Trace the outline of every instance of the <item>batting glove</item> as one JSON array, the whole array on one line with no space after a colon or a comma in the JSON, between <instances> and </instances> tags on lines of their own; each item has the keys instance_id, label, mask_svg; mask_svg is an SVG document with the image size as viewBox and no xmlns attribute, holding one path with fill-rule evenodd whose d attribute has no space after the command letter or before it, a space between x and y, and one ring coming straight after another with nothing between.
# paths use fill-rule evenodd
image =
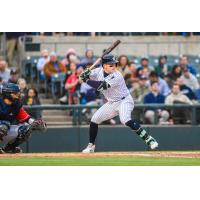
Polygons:
<instances>
[{"instance_id":1,"label":"batting glove","mask_svg":"<svg viewBox=\"0 0 200 200\"><path fill-rule=\"evenodd\" d=\"M86 82L89 78L89 76L91 72L91 70L89 68L85 70L85 71L80 74L79 78L84 82Z\"/></svg>"}]
</instances>

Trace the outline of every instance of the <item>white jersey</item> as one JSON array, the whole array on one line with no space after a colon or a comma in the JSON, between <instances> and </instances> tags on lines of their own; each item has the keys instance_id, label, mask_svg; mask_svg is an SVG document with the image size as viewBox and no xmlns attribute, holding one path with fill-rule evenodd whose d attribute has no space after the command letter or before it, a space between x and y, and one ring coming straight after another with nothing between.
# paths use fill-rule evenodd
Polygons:
<instances>
[{"instance_id":1,"label":"white jersey","mask_svg":"<svg viewBox=\"0 0 200 200\"><path fill-rule=\"evenodd\" d=\"M121 73L118 71L117 70L113 73L108 75L109 76L104 77L104 71L102 67L100 67L91 71L90 78L91 80L102 81L106 81L111 87L106 90L103 90L102 92L106 99L110 102L114 102L119 101L127 97L130 93L126 85L123 77Z\"/></svg>"}]
</instances>

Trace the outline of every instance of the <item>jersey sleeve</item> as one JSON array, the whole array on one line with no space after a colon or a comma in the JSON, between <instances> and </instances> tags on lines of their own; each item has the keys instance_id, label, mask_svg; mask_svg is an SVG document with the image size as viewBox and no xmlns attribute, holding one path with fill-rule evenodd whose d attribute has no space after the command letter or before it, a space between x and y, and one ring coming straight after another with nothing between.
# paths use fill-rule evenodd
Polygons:
<instances>
[{"instance_id":1,"label":"jersey sleeve","mask_svg":"<svg viewBox=\"0 0 200 200\"><path fill-rule=\"evenodd\" d=\"M30 118L30 115L25 111L23 107L21 107L17 115L16 114L16 119L20 122L24 122Z\"/></svg>"},{"instance_id":2,"label":"jersey sleeve","mask_svg":"<svg viewBox=\"0 0 200 200\"><path fill-rule=\"evenodd\" d=\"M99 68L91 70L91 72L89 76L90 79L92 80L96 80L97 78L97 76L99 72Z\"/></svg>"}]
</instances>

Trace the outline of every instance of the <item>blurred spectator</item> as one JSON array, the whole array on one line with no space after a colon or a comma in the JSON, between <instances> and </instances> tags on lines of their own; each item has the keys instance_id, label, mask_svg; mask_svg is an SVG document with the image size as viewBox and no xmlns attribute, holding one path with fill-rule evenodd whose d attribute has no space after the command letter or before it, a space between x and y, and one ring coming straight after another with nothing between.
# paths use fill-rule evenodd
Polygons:
<instances>
[{"instance_id":1,"label":"blurred spectator","mask_svg":"<svg viewBox=\"0 0 200 200\"><path fill-rule=\"evenodd\" d=\"M190 70L186 68L184 69L183 70L183 76L182 74L181 78L183 81L183 83L194 91L199 89L199 84L197 79L193 74L188 71Z\"/></svg>"},{"instance_id":2,"label":"blurred spectator","mask_svg":"<svg viewBox=\"0 0 200 200\"><path fill-rule=\"evenodd\" d=\"M95 59L93 50L91 49L87 49L85 53L85 57L82 59L80 65L81 63L81 67L82 65L85 69L88 64L93 64L94 63L96 59Z\"/></svg>"},{"instance_id":3,"label":"blurred spectator","mask_svg":"<svg viewBox=\"0 0 200 200\"><path fill-rule=\"evenodd\" d=\"M139 76L145 76L149 78L149 76L151 72L148 68L142 68L144 69L140 70L140 72Z\"/></svg>"},{"instance_id":4,"label":"blurred spectator","mask_svg":"<svg viewBox=\"0 0 200 200\"><path fill-rule=\"evenodd\" d=\"M27 89L28 91L27 87L26 80L22 78L19 78L17 82L18 85L20 89L22 99L24 99L27 93Z\"/></svg>"},{"instance_id":5,"label":"blurred spectator","mask_svg":"<svg viewBox=\"0 0 200 200\"><path fill-rule=\"evenodd\" d=\"M155 69L151 66L149 66L149 59L145 57L143 58L142 58L140 62L141 66L137 69L137 76L144 75L146 75L151 74L149 73ZM145 72L142 72L145 68L146 74L143 73Z\"/></svg>"},{"instance_id":6,"label":"blurred spectator","mask_svg":"<svg viewBox=\"0 0 200 200\"><path fill-rule=\"evenodd\" d=\"M170 105L175 104L173 103L177 103L180 102L178 103L192 104L192 102L186 95L182 94L180 90L180 86L177 84L173 84L172 90L171 94L168 95L165 100L165 104Z\"/></svg>"},{"instance_id":7,"label":"blurred spectator","mask_svg":"<svg viewBox=\"0 0 200 200\"><path fill-rule=\"evenodd\" d=\"M50 60L49 55L49 54L47 49L43 49L41 52L41 56L38 60L37 67L38 72L39 70L40 80L44 80L45 79L44 75L44 71L42 70L44 70L44 66L48 61L49 63L49 58Z\"/></svg>"},{"instance_id":8,"label":"blurred spectator","mask_svg":"<svg viewBox=\"0 0 200 200\"><path fill-rule=\"evenodd\" d=\"M154 81L156 82L151 82L151 92L145 95L144 100L144 104L164 104L165 100L165 96L164 96L161 94L159 92L158 82ZM159 109L155 110L146 110L145 114L145 118L148 124L154 124L155 120L155 116L156 112L159 120L159 124L166 124L168 119L169 119L169 115L168 111Z\"/></svg>"},{"instance_id":9,"label":"blurred spectator","mask_svg":"<svg viewBox=\"0 0 200 200\"><path fill-rule=\"evenodd\" d=\"M28 89L26 95L23 100L23 104L26 105L40 105L40 101L39 99L37 90L33 87L32 87ZM28 111L31 116L36 119L41 118L41 112L38 110L35 111L31 110L29 111Z\"/></svg>"},{"instance_id":10,"label":"blurred spectator","mask_svg":"<svg viewBox=\"0 0 200 200\"><path fill-rule=\"evenodd\" d=\"M71 63L70 66L71 75L67 78L65 85L65 88L68 92L68 103L71 104L78 104L79 98L78 100L78 96L76 92L78 91L79 87L79 79L77 75L76 69L76 65L75 63Z\"/></svg>"},{"instance_id":11,"label":"blurred spectator","mask_svg":"<svg viewBox=\"0 0 200 200\"><path fill-rule=\"evenodd\" d=\"M7 51L8 65L10 67L14 67L13 60L14 58L14 54L16 50L18 58L18 60L22 51L22 46L21 42L20 37L25 35L25 33L23 32L6 32Z\"/></svg>"},{"instance_id":12,"label":"blurred spectator","mask_svg":"<svg viewBox=\"0 0 200 200\"><path fill-rule=\"evenodd\" d=\"M131 74L131 78L132 82L134 82L138 80L137 75L137 68L135 63L133 62L129 62L129 70Z\"/></svg>"},{"instance_id":13,"label":"blurred spectator","mask_svg":"<svg viewBox=\"0 0 200 200\"><path fill-rule=\"evenodd\" d=\"M3 82L3 80L1 76L0 78L0 84L4 83Z\"/></svg>"},{"instance_id":14,"label":"blurred spectator","mask_svg":"<svg viewBox=\"0 0 200 200\"><path fill-rule=\"evenodd\" d=\"M129 62L129 66L128 67L129 71L124 77L127 87L130 88L134 86L132 85L138 81L137 74L137 69L135 63L131 62Z\"/></svg>"},{"instance_id":15,"label":"blurred spectator","mask_svg":"<svg viewBox=\"0 0 200 200\"><path fill-rule=\"evenodd\" d=\"M7 64L8 63L4 60L0 60L0 77L1 77L3 82L8 82L8 81L10 77L10 69L8 69Z\"/></svg>"},{"instance_id":16,"label":"blurred spectator","mask_svg":"<svg viewBox=\"0 0 200 200\"><path fill-rule=\"evenodd\" d=\"M130 91L132 96L136 103L142 103L143 101L144 96L150 91L149 88L147 81L148 81L147 77L143 76L140 76L139 79L138 83L134 84L134 86L133 90Z\"/></svg>"},{"instance_id":17,"label":"blurred spectator","mask_svg":"<svg viewBox=\"0 0 200 200\"><path fill-rule=\"evenodd\" d=\"M129 60L127 56L125 55L120 55L118 58L117 69L121 72L124 77L125 77L126 74L130 74L129 65Z\"/></svg>"},{"instance_id":18,"label":"blurred spectator","mask_svg":"<svg viewBox=\"0 0 200 200\"><path fill-rule=\"evenodd\" d=\"M183 79L179 78L178 77L175 83L178 85L179 85L181 93L185 95L191 100L196 100L196 98L195 94L190 87L186 86L184 83Z\"/></svg>"},{"instance_id":19,"label":"blurred spectator","mask_svg":"<svg viewBox=\"0 0 200 200\"><path fill-rule=\"evenodd\" d=\"M59 99L59 100L61 104L66 104L70 102L68 102L69 100L69 96L68 98L69 95L68 90L65 90L64 96ZM79 75L83 72L83 68L82 67L78 67L78 69L76 65L76 76L79 77ZM69 77L73 74L73 69L72 71L69 69L66 75L66 77L64 83L66 83ZM76 63L71 63L72 65L72 69L73 67L73 65ZM78 86L80 86L79 84Z\"/></svg>"},{"instance_id":20,"label":"blurred spectator","mask_svg":"<svg viewBox=\"0 0 200 200\"><path fill-rule=\"evenodd\" d=\"M12 68L10 71L10 80L9 78L8 82L11 83L17 84L17 82L19 78L19 70L15 68Z\"/></svg>"},{"instance_id":21,"label":"blurred spectator","mask_svg":"<svg viewBox=\"0 0 200 200\"><path fill-rule=\"evenodd\" d=\"M186 95L182 94L180 90L180 86L178 84L174 84L172 88L172 90L171 94L167 96L165 100L165 104L169 105L178 104L192 104L192 102ZM188 109L183 110L182 108L178 109L177 108L173 110L171 110L171 114L174 122L175 124L180 123L186 123L186 122L190 117L190 111L189 113Z\"/></svg>"},{"instance_id":22,"label":"blurred spectator","mask_svg":"<svg viewBox=\"0 0 200 200\"><path fill-rule=\"evenodd\" d=\"M170 76L172 81L176 81L177 78L181 77L182 74L182 70L180 66L178 65L174 65L172 69L172 73L171 71Z\"/></svg>"},{"instance_id":23,"label":"blurred spectator","mask_svg":"<svg viewBox=\"0 0 200 200\"><path fill-rule=\"evenodd\" d=\"M150 82L156 82L154 81L158 82L158 85L160 93L161 94L165 96L166 96L170 93L170 89L166 81L163 79L157 76L159 75L154 71L152 71L149 76L149 78L150 80L148 84L149 84L150 87Z\"/></svg>"},{"instance_id":24,"label":"blurred spectator","mask_svg":"<svg viewBox=\"0 0 200 200\"><path fill-rule=\"evenodd\" d=\"M165 77L163 78L166 82L169 88L172 88L172 86L174 82L171 77L171 76L170 72L169 74L163 76Z\"/></svg>"},{"instance_id":25,"label":"blurred spectator","mask_svg":"<svg viewBox=\"0 0 200 200\"><path fill-rule=\"evenodd\" d=\"M170 70L170 68L167 64L167 56L161 56L159 57L158 66L155 67L155 71L157 72L158 76L162 77L160 78L164 78L164 76L168 74Z\"/></svg>"},{"instance_id":26,"label":"blurred spectator","mask_svg":"<svg viewBox=\"0 0 200 200\"><path fill-rule=\"evenodd\" d=\"M76 64L79 64L80 62L80 61L77 56L76 51L72 48L70 48L66 53L66 54L65 58L61 61L62 63L67 69L68 71L70 68L70 63L72 62Z\"/></svg>"},{"instance_id":27,"label":"blurred spectator","mask_svg":"<svg viewBox=\"0 0 200 200\"><path fill-rule=\"evenodd\" d=\"M52 52L50 55L50 61L45 64L44 67L44 73L48 81L50 81L51 75L53 74L62 73L66 73L67 71L64 65L59 61L58 62L57 56L55 52Z\"/></svg>"},{"instance_id":28,"label":"blurred spectator","mask_svg":"<svg viewBox=\"0 0 200 200\"><path fill-rule=\"evenodd\" d=\"M96 100L97 96L96 91L96 89L88 85L87 83L83 82L82 82L80 87L81 101L80 103L83 104L85 104L91 101L92 101Z\"/></svg>"},{"instance_id":29,"label":"blurred spectator","mask_svg":"<svg viewBox=\"0 0 200 200\"><path fill-rule=\"evenodd\" d=\"M188 68L190 73L195 76L196 76L197 72L195 68L195 67L190 64L189 65L188 58L185 54L184 57L183 55L180 59L180 65L182 69Z\"/></svg>"},{"instance_id":30,"label":"blurred spectator","mask_svg":"<svg viewBox=\"0 0 200 200\"><path fill-rule=\"evenodd\" d=\"M50 61L46 63L44 67L45 81L46 89L45 87L47 94L51 86L51 91L52 95L60 96L62 92L61 87L62 81L61 83L60 76L59 76L60 74L62 78L63 77L63 73L66 74L67 70L65 66L57 59L57 56L53 51L50 55ZM51 81L54 80L53 82ZM57 80L59 81L56 81Z\"/></svg>"}]
</instances>

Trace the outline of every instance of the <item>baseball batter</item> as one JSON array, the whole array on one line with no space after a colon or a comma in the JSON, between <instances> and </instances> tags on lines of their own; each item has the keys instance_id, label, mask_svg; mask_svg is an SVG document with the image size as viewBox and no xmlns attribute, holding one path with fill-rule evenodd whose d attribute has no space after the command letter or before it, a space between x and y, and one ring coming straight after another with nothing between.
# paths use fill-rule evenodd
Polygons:
<instances>
[{"instance_id":1,"label":"baseball batter","mask_svg":"<svg viewBox=\"0 0 200 200\"><path fill-rule=\"evenodd\" d=\"M105 121L115 117L119 115L121 123L129 127L136 132L145 143L152 149L159 147L157 141L144 130L135 120L131 119L131 113L134 107L134 103L132 98L126 85L123 77L121 73L116 70L116 65L118 61L116 60L115 56L109 54L102 57L102 67L97 68L93 70L88 69L81 74L80 78L89 85L97 89L97 91L102 92L106 99L107 99L107 103L97 110L93 116L91 120L89 134L89 143L87 147L83 151L83 153L91 153L95 151L95 141L98 131L98 125Z\"/></svg>"}]
</instances>

